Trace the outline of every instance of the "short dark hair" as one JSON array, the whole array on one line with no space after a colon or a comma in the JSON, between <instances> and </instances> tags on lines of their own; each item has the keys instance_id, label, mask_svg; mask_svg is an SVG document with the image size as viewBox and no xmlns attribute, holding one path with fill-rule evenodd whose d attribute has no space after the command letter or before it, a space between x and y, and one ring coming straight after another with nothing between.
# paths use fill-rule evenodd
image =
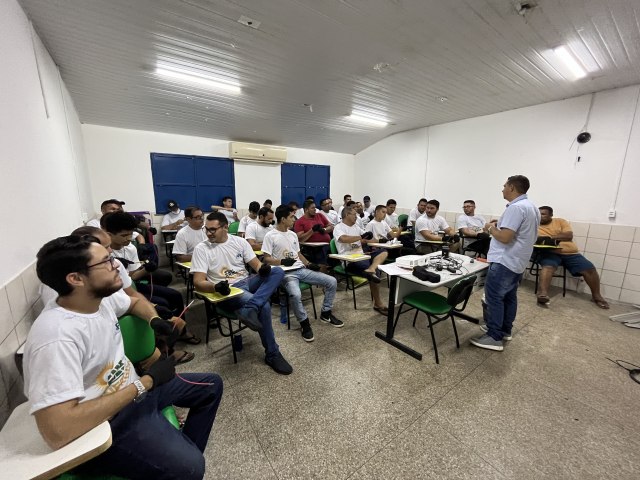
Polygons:
<instances>
[{"instance_id":1,"label":"short dark hair","mask_svg":"<svg viewBox=\"0 0 640 480\"><path fill-rule=\"evenodd\" d=\"M475 206L475 201L473 200L464 200L463 204L469 203Z\"/></svg>"},{"instance_id":2,"label":"short dark hair","mask_svg":"<svg viewBox=\"0 0 640 480\"><path fill-rule=\"evenodd\" d=\"M230 196L225 196L222 198L222 202L226 201L228 199L233 201L233 198Z\"/></svg>"},{"instance_id":3,"label":"short dark hair","mask_svg":"<svg viewBox=\"0 0 640 480\"><path fill-rule=\"evenodd\" d=\"M281 205L276 208L275 214L277 222L280 223L280 222L283 218L287 218L290 214L294 212L293 208L289 205Z\"/></svg>"},{"instance_id":4,"label":"short dark hair","mask_svg":"<svg viewBox=\"0 0 640 480\"><path fill-rule=\"evenodd\" d=\"M538 210L547 210L549 213L549 215L553 216L553 208L550 206L542 206L538 208L540 209Z\"/></svg>"},{"instance_id":5,"label":"short dark hair","mask_svg":"<svg viewBox=\"0 0 640 480\"><path fill-rule=\"evenodd\" d=\"M81 236L91 236L95 237L99 235L106 235L106 232L99 228L85 225L77 228L73 231L72 231L70 235Z\"/></svg>"},{"instance_id":6,"label":"short dark hair","mask_svg":"<svg viewBox=\"0 0 640 480\"><path fill-rule=\"evenodd\" d=\"M211 221L217 220L220 224L221 226L228 225L228 221L226 216L220 212L213 212L208 215L207 214L206 220Z\"/></svg>"},{"instance_id":7,"label":"short dark hair","mask_svg":"<svg viewBox=\"0 0 640 480\"><path fill-rule=\"evenodd\" d=\"M195 211L202 211L202 209L198 206L193 205L188 207L184 210L185 217L192 218Z\"/></svg>"},{"instance_id":8,"label":"short dark hair","mask_svg":"<svg viewBox=\"0 0 640 480\"><path fill-rule=\"evenodd\" d=\"M428 203L428 200L425 198L421 198L418 202L418 204L421 203Z\"/></svg>"},{"instance_id":9,"label":"short dark hair","mask_svg":"<svg viewBox=\"0 0 640 480\"><path fill-rule=\"evenodd\" d=\"M351 198L351 195L349 194L347 194L343 196L343 201L346 201L347 198Z\"/></svg>"},{"instance_id":10,"label":"short dark hair","mask_svg":"<svg viewBox=\"0 0 640 480\"><path fill-rule=\"evenodd\" d=\"M137 227L138 223L133 215L125 212L117 211L104 215L101 219L101 226L108 232L114 234L125 231L133 231Z\"/></svg>"},{"instance_id":11,"label":"short dark hair","mask_svg":"<svg viewBox=\"0 0 640 480\"><path fill-rule=\"evenodd\" d=\"M303 210L305 211L309 209L311 205L315 205L315 201L313 200L306 200L303 205Z\"/></svg>"},{"instance_id":12,"label":"short dark hair","mask_svg":"<svg viewBox=\"0 0 640 480\"><path fill-rule=\"evenodd\" d=\"M273 211L271 208L265 207L262 207L262 209L261 207L257 213L259 218L261 215L262 217L266 217L269 213L273 213Z\"/></svg>"},{"instance_id":13,"label":"short dark hair","mask_svg":"<svg viewBox=\"0 0 640 480\"><path fill-rule=\"evenodd\" d=\"M427 201L428 206L429 204L435 206L438 210L440 206L440 202L435 199L434 199Z\"/></svg>"},{"instance_id":14,"label":"short dark hair","mask_svg":"<svg viewBox=\"0 0 640 480\"><path fill-rule=\"evenodd\" d=\"M521 175L516 175L508 177L507 182L514 187L516 191L522 194L527 193L530 187L530 183L529 179L525 176Z\"/></svg>"},{"instance_id":15,"label":"short dark hair","mask_svg":"<svg viewBox=\"0 0 640 480\"><path fill-rule=\"evenodd\" d=\"M57 238L46 243L37 254L36 273L41 282L53 289L61 296L69 295L73 291L73 287L66 280L67 275L74 272L86 272L91 258L89 251L91 244L97 242L96 237L73 235Z\"/></svg>"},{"instance_id":16,"label":"short dark hair","mask_svg":"<svg viewBox=\"0 0 640 480\"><path fill-rule=\"evenodd\" d=\"M249 205L249 212L254 213L258 213L261 207L258 201L251 201Z\"/></svg>"},{"instance_id":17,"label":"short dark hair","mask_svg":"<svg viewBox=\"0 0 640 480\"><path fill-rule=\"evenodd\" d=\"M395 199L391 199L387 200L386 204L387 206L392 205L397 205L397 203Z\"/></svg>"},{"instance_id":18,"label":"short dark hair","mask_svg":"<svg viewBox=\"0 0 640 480\"><path fill-rule=\"evenodd\" d=\"M386 205L377 205L375 208L375 213L377 214L380 210L384 208L386 209Z\"/></svg>"}]
</instances>

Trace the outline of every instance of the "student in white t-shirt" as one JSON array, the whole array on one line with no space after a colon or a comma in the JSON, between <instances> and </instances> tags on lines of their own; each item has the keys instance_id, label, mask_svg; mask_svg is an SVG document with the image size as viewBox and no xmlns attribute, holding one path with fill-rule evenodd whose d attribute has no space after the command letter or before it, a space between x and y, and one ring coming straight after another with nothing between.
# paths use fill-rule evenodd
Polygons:
<instances>
[{"instance_id":1,"label":"student in white t-shirt","mask_svg":"<svg viewBox=\"0 0 640 480\"><path fill-rule=\"evenodd\" d=\"M425 215L418 219L414 227L416 248L418 252L422 254L430 253L439 246L438 245L430 244L426 242L450 242L450 251L456 252L459 247L457 236L455 241L451 242L455 233L443 217L437 214L440 205L439 201L433 199L428 201L426 206Z\"/></svg>"},{"instance_id":2,"label":"student in white t-shirt","mask_svg":"<svg viewBox=\"0 0 640 480\"><path fill-rule=\"evenodd\" d=\"M206 234L204 230L204 217L203 212L198 206L192 206L185 209L185 218L188 224L187 227L180 229L176 236L172 252L176 257L179 262L190 262L193 250L198 243L207 240Z\"/></svg>"},{"instance_id":3,"label":"student in white t-shirt","mask_svg":"<svg viewBox=\"0 0 640 480\"><path fill-rule=\"evenodd\" d=\"M274 213L270 208L263 207L259 210L257 221L249 225L245 235L245 239L254 251L258 251L262 250L262 243L265 237L265 235L273 229Z\"/></svg>"},{"instance_id":4,"label":"student in white t-shirt","mask_svg":"<svg viewBox=\"0 0 640 480\"><path fill-rule=\"evenodd\" d=\"M228 224L234 223L239 221L237 214L237 210L233 206L233 199L229 196L225 196L222 200L222 206L211 205L211 207L214 212L219 212L223 214L227 219Z\"/></svg>"},{"instance_id":5,"label":"student in white t-shirt","mask_svg":"<svg viewBox=\"0 0 640 480\"><path fill-rule=\"evenodd\" d=\"M259 209L261 208L260 205L257 201L252 201L249 205L249 213L240 219L239 224L238 231L237 235L244 238L248 225L257 221Z\"/></svg>"},{"instance_id":6,"label":"student in white t-shirt","mask_svg":"<svg viewBox=\"0 0 640 480\"><path fill-rule=\"evenodd\" d=\"M173 359L158 359L139 375L125 354L118 316L130 313L150 322L151 327L166 334L173 328L173 324L158 317L150 318L146 309L140 308L139 301L124 294L116 263L107 250L99 244L78 236L68 236L50 241L39 250L36 270L40 280L58 293L57 299L48 303L33 324L25 344L24 365L24 391L30 402L30 411L43 438L52 449L59 449L109 418L114 446L90 461L93 468L104 474L140 478L153 478L160 471L173 478L202 478L205 465L203 454L222 394L222 380L219 375L180 373L186 382L176 377ZM159 411L163 405L179 404L191 409L182 430L170 429Z\"/></svg>"},{"instance_id":7,"label":"student in white t-shirt","mask_svg":"<svg viewBox=\"0 0 640 480\"><path fill-rule=\"evenodd\" d=\"M418 203L416 207L411 210L408 217L408 226L413 226L419 218L425 215L428 200L425 198L421 198Z\"/></svg>"},{"instance_id":8,"label":"student in white t-shirt","mask_svg":"<svg viewBox=\"0 0 640 480\"><path fill-rule=\"evenodd\" d=\"M225 296L230 294L230 285L245 291L240 295L234 296L222 302L220 307L234 312L237 317L251 329L259 332L265 351L265 363L278 373L287 375L294 371L282 355L276 342L271 319L270 298L278 288L284 276L283 270L260 262L248 243L244 239L228 234L228 219L220 212L213 212L206 217L205 228L208 240L197 245L193 251L191 271L194 276L194 284L197 291L216 293ZM258 275L249 276L246 267L247 263Z\"/></svg>"},{"instance_id":9,"label":"student in white t-shirt","mask_svg":"<svg viewBox=\"0 0 640 480\"><path fill-rule=\"evenodd\" d=\"M264 261L272 265L280 265L294 269L286 271L282 284L287 293L295 315L301 326L301 333L304 340L310 342L314 340L314 336L307 313L302 302L299 281L324 288L324 299L322 307L320 320L335 327L341 327L345 324L332 314L332 309L337 287L337 282L335 278L320 272L320 266L308 261L300 251L299 241L296 233L291 230L295 221L294 211L287 205L281 205L276 210L277 227L265 236L263 244Z\"/></svg>"},{"instance_id":10,"label":"student in white t-shirt","mask_svg":"<svg viewBox=\"0 0 640 480\"><path fill-rule=\"evenodd\" d=\"M373 241L373 234L370 232L366 232L356 225L356 220L357 214L354 208L346 206L342 213L342 222L337 225L334 229L334 236L335 244L339 254L362 254L363 250L362 245ZM373 309L386 316L389 311L381 299L379 286L380 280L376 273L377 268L385 261L388 255L385 251L380 250L370 253L371 259L354 262L348 262L346 268L348 272L368 279L370 288L374 303Z\"/></svg>"},{"instance_id":11,"label":"student in white t-shirt","mask_svg":"<svg viewBox=\"0 0 640 480\"><path fill-rule=\"evenodd\" d=\"M169 209L169 212L163 216L161 227L161 231L170 230L177 230L181 228L185 225L185 214L180 208L177 202L173 200L169 200L167 204L167 208Z\"/></svg>"}]
</instances>

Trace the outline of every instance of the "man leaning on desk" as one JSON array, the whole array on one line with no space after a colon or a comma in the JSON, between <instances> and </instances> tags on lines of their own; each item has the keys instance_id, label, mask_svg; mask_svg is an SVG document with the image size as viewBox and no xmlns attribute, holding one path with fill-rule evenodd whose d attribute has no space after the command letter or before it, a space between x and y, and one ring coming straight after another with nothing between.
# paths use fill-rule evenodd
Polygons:
<instances>
[{"instance_id":1,"label":"man leaning on desk","mask_svg":"<svg viewBox=\"0 0 640 480\"><path fill-rule=\"evenodd\" d=\"M599 308L609 309L609 304L602 296L600 292L600 280L596 269L592 263L578 252L578 247L573 241L573 232L569 222L561 218L553 218L553 209L549 206L539 206L541 218L538 233L540 237L547 237L558 241L558 250L540 252L537 258L541 267L537 299L538 304L547 304L550 300L548 292L555 269L559 266L565 266L573 276L582 276L592 292L592 300Z\"/></svg>"}]
</instances>

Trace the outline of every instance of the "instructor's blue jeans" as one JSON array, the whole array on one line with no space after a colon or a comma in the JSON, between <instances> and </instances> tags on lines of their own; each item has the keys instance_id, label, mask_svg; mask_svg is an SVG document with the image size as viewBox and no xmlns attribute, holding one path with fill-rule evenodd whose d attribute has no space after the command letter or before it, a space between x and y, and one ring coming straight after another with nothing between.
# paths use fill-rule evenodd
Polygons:
<instances>
[{"instance_id":1,"label":"instructor's blue jeans","mask_svg":"<svg viewBox=\"0 0 640 480\"><path fill-rule=\"evenodd\" d=\"M512 330L512 326L516 316L517 306L517 290L523 273L518 274L513 272L501 264L493 262L491 263L486 277L484 289L486 306L485 322L488 329L487 334L496 340L501 340L506 335L510 335Z\"/></svg>"}]
</instances>

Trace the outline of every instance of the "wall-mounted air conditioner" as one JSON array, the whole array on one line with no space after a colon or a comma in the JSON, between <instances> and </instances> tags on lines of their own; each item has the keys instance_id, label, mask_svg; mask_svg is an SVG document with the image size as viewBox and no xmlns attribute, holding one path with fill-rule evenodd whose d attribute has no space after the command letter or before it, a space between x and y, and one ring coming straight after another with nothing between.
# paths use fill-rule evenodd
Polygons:
<instances>
[{"instance_id":1,"label":"wall-mounted air conditioner","mask_svg":"<svg viewBox=\"0 0 640 480\"><path fill-rule=\"evenodd\" d=\"M229 157L234 160L271 163L286 163L287 151L284 147L236 142L229 142Z\"/></svg>"}]
</instances>

